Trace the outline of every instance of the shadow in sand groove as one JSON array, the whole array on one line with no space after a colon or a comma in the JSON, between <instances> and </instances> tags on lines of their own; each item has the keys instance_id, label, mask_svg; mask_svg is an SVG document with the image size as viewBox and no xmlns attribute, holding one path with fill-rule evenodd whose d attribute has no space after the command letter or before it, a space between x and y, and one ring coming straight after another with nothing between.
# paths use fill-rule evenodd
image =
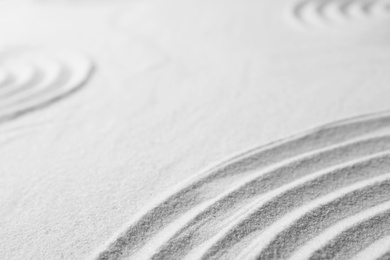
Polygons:
<instances>
[{"instance_id":1,"label":"shadow in sand groove","mask_svg":"<svg viewBox=\"0 0 390 260\"><path fill-rule=\"evenodd\" d=\"M206 259L229 258L249 258L268 259L272 257L284 259L292 256L333 228L341 232L338 236L322 242L323 246L307 256L317 260L319 255L335 255L351 257L387 234L387 206L380 206L390 201L390 112L385 112L336 122L322 126L302 134L255 149L231 159L199 175L197 179L178 188L163 200L132 221L93 257L100 259L149 258L156 259L199 258ZM339 230L338 223L349 218L359 219L354 225L363 227L367 236L363 237L353 226L348 230ZM364 215L365 211L379 206L383 211L374 216ZM348 232L356 238L352 243L343 232ZM378 235L376 230L382 230L383 235Z\"/></svg>"},{"instance_id":2,"label":"shadow in sand groove","mask_svg":"<svg viewBox=\"0 0 390 260\"><path fill-rule=\"evenodd\" d=\"M89 58L83 55L69 51L56 51L44 50L36 48L21 47L2 50L0 54L0 124L30 113L47 107L57 102L62 100L83 87L91 76L93 69L93 65Z\"/></svg>"},{"instance_id":3,"label":"shadow in sand groove","mask_svg":"<svg viewBox=\"0 0 390 260\"><path fill-rule=\"evenodd\" d=\"M349 25L357 25L356 23L360 22L389 21L390 17L390 2L386 0L303 0L292 5L288 13L289 21L302 27L331 27Z\"/></svg>"}]
</instances>

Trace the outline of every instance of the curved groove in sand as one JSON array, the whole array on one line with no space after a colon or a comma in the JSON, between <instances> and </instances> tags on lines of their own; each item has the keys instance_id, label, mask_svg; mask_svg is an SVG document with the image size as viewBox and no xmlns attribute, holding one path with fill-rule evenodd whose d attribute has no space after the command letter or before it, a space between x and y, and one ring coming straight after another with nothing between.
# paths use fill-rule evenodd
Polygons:
<instances>
[{"instance_id":1,"label":"curved groove in sand","mask_svg":"<svg viewBox=\"0 0 390 260\"><path fill-rule=\"evenodd\" d=\"M293 23L305 27L309 26L322 27L326 27L340 25L352 25L357 22L363 21L364 22L368 22L380 20L386 20L390 19L390 2L387 0L303 0L293 5L289 10L288 15Z\"/></svg>"},{"instance_id":2,"label":"curved groove in sand","mask_svg":"<svg viewBox=\"0 0 390 260\"><path fill-rule=\"evenodd\" d=\"M372 259L376 260L381 259L389 259L390 254L388 255L387 255L389 251L390 245L390 236L386 236L376 241L360 252L355 256L354 257L355 260L361 260ZM386 258L383 257L388 257Z\"/></svg>"},{"instance_id":3,"label":"curved groove in sand","mask_svg":"<svg viewBox=\"0 0 390 260\"><path fill-rule=\"evenodd\" d=\"M251 150L226 161L171 191L161 202L156 203L125 226L123 230L109 241L95 257L101 259L144 258L167 259L188 256L207 259L223 256L229 259L242 252L259 237L283 217L300 208L304 208L317 200L333 195L337 197L340 190L351 188L359 183L367 183L390 172L390 114L386 112L332 123L293 137ZM380 202L390 200L390 196L386 193L381 198ZM357 198L359 193L353 193L352 199ZM380 203L375 198L372 203ZM374 189L373 193L382 194ZM321 218L315 223L321 224ZM363 190L369 189L368 185ZM290 230L287 226L286 233Z\"/></svg>"},{"instance_id":4,"label":"curved groove in sand","mask_svg":"<svg viewBox=\"0 0 390 260\"><path fill-rule=\"evenodd\" d=\"M387 252L379 257L375 259L378 260L386 260L390 259L390 251Z\"/></svg>"},{"instance_id":5,"label":"curved groove in sand","mask_svg":"<svg viewBox=\"0 0 390 260\"><path fill-rule=\"evenodd\" d=\"M311 255L310 259L350 259L376 241L386 236L390 236L390 209L387 207L379 207L379 212L375 212L376 214L365 219L354 226L344 231L338 236L330 241L320 249L316 251ZM368 214L372 214L370 211Z\"/></svg>"},{"instance_id":6,"label":"curved groove in sand","mask_svg":"<svg viewBox=\"0 0 390 260\"><path fill-rule=\"evenodd\" d=\"M284 185L295 180L303 179L305 184L309 179L303 177L310 175L309 178L323 174L319 170L328 168L327 173L333 169L342 161L349 161L354 158L376 153L377 152L389 150L389 148L385 142L380 145L381 140L384 141L387 137L361 141L325 151L290 163L274 170L266 172L260 172L242 184L225 193L222 197L212 201L206 210L201 211L191 219L187 216L188 222L182 229L172 236L170 240L166 241L164 247L160 249L160 254L169 255L173 257L172 253L177 254L186 254L191 248L186 245L191 244L192 247L198 246L208 240L222 230L232 222L230 219L238 220L256 206L258 199L263 203L273 197L278 189ZM357 148L365 145L367 149L365 154L354 153L361 150ZM356 160L351 163L356 166Z\"/></svg>"},{"instance_id":7,"label":"curved groove in sand","mask_svg":"<svg viewBox=\"0 0 390 260\"><path fill-rule=\"evenodd\" d=\"M292 212L286 215L281 219L268 227L266 231L259 235L243 253L248 258L255 258L266 259L272 257L276 257L279 259L288 259L296 248L314 248L316 244L321 244L318 240L310 245L303 245L311 238L320 235L322 239L329 240L332 234L346 226L345 223L336 227L328 233L324 232L325 229L348 217L353 216L359 212L370 208L388 200L390 193L390 173L386 175L360 182L343 189L337 190L317 200L312 201L311 203ZM304 255L300 255L301 260ZM244 257L239 258L244 260Z\"/></svg>"},{"instance_id":8,"label":"curved groove in sand","mask_svg":"<svg viewBox=\"0 0 390 260\"><path fill-rule=\"evenodd\" d=\"M254 240L255 244L258 237L274 224L280 218L291 211L304 206L314 200L359 181L390 172L390 159L389 154L381 156L375 156L359 163L354 163L335 170L320 172L308 177L300 179L274 191L273 194L262 200L257 204L250 205L246 214L242 213L233 223L220 233L217 241L213 241L207 250L203 253L206 259L220 257L233 254L244 249L246 244ZM378 166L381 170L376 170Z\"/></svg>"},{"instance_id":9,"label":"curved groove in sand","mask_svg":"<svg viewBox=\"0 0 390 260\"><path fill-rule=\"evenodd\" d=\"M93 65L89 58L77 53L69 51L56 51L42 50L34 48L17 48L19 49L4 50L0 55L0 70L2 75L0 91L0 123L9 121L34 111L44 108L61 100L80 89L89 79L93 70Z\"/></svg>"},{"instance_id":10,"label":"curved groove in sand","mask_svg":"<svg viewBox=\"0 0 390 260\"><path fill-rule=\"evenodd\" d=\"M305 243L300 249L295 251L292 255L290 259L293 260L305 259L309 259L314 253L322 248L331 241L347 230L355 226L371 217L376 215L381 212L386 211L390 209L390 204L387 200L387 202L379 204L375 206L366 208L357 214L345 218L333 225L328 228L321 233L317 236ZM358 255L354 256L354 258L359 259L374 259L382 256L390 244L390 237L388 236L383 238L376 241L362 250Z\"/></svg>"},{"instance_id":11,"label":"curved groove in sand","mask_svg":"<svg viewBox=\"0 0 390 260\"><path fill-rule=\"evenodd\" d=\"M33 86L38 83L41 79L42 75L41 71L34 71L34 69L30 66L25 66L25 68L22 68L18 70L18 75L7 75L6 82L7 82L3 87L1 92L0 93L0 97L1 99L5 99L21 92L26 88Z\"/></svg>"}]
</instances>

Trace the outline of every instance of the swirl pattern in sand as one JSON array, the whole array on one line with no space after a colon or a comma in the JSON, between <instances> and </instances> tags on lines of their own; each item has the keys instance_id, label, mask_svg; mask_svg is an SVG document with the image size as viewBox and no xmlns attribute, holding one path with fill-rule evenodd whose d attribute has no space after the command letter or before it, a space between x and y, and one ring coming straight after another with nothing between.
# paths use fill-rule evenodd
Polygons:
<instances>
[{"instance_id":1,"label":"swirl pattern in sand","mask_svg":"<svg viewBox=\"0 0 390 260\"><path fill-rule=\"evenodd\" d=\"M373 115L341 121L323 126L297 136L255 149L231 159L222 164L203 173L199 177L175 189L170 195L133 220L100 251L96 257L100 259L288 259L348 259L364 251L377 241L390 236L390 113L380 113Z\"/></svg>"},{"instance_id":2,"label":"swirl pattern in sand","mask_svg":"<svg viewBox=\"0 0 390 260\"><path fill-rule=\"evenodd\" d=\"M88 80L92 72L92 64L90 60L84 56L70 51L52 51L33 48L13 48L0 51L0 123L8 121L29 113L46 107L63 99L81 88Z\"/></svg>"},{"instance_id":3,"label":"swirl pattern in sand","mask_svg":"<svg viewBox=\"0 0 390 260\"><path fill-rule=\"evenodd\" d=\"M336 26L341 27L347 25L361 26L362 22L366 24L379 21L390 21L390 1L386 0L304 0L293 5L289 13L290 21L301 26L308 27L312 26L319 27L325 27Z\"/></svg>"}]
</instances>

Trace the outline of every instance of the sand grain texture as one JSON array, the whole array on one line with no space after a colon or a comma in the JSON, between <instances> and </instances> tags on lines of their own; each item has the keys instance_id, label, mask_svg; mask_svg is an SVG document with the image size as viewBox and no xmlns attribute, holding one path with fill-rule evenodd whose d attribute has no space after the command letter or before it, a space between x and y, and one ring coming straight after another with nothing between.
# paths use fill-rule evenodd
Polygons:
<instances>
[{"instance_id":1,"label":"sand grain texture","mask_svg":"<svg viewBox=\"0 0 390 260\"><path fill-rule=\"evenodd\" d=\"M380 0L163 0L74 1L70 0L1 0L0 5L0 37L3 47L0 52L0 233L0 259L361 259L389 259L390 223L390 73L389 35L390 15L389 2Z\"/></svg>"},{"instance_id":2,"label":"sand grain texture","mask_svg":"<svg viewBox=\"0 0 390 260\"><path fill-rule=\"evenodd\" d=\"M0 55L0 124L17 118L21 116L46 107L63 99L83 87L91 75L93 66L89 59L79 54L63 51L46 51L42 48L17 47L19 48L4 49Z\"/></svg>"},{"instance_id":3,"label":"sand grain texture","mask_svg":"<svg viewBox=\"0 0 390 260\"><path fill-rule=\"evenodd\" d=\"M319 29L329 27L338 27L344 29L350 29L355 26L367 26L367 24L378 22L389 23L390 19L390 2L386 0L306 0L293 4L292 6L290 15L292 20L303 27L315 29Z\"/></svg>"},{"instance_id":4,"label":"sand grain texture","mask_svg":"<svg viewBox=\"0 0 390 260\"><path fill-rule=\"evenodd\" d=\"M330 124L293 138L256 149L231 160L211 171L203 174L202 178L180 189L160 204L156 206L132 224L99 254L99 259L149 258L156 259L177 259L189 257L204 259L230 258L287 259L294 251L304 250L306 243L342 220L386 202L390 201L390 150L389 135L390 117L385 113ZM351 257L387 234L386 229L388 216L385 211L370 218L362 218L351 231L346 231L338 238L324 242L325 246L307 257L315 259L321 258L332 259L339 255ZM354 243L349 236L355 237ZM360 237L364 233L364 239Z\"/></svg>"}]
</instances>

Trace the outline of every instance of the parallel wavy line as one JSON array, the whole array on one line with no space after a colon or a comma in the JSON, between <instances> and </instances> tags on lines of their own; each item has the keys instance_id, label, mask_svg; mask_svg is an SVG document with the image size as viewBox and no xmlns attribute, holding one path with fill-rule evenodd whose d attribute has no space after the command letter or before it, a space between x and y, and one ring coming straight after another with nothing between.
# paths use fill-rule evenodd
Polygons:
<instances>
[{"instance_id":1,"label":"parallel wavy line","mask_svg":"<svg viewBox=\"0 0 390 260\"><path fill-rule=\"evenodd\" d=\"M25 48L5 49L0 54L0 123L3 123L38 110L45 108L63 99L83 87L90 77L93 70L92 62L85 56L71 51L51 51L27 47Z\"/></svg>"},{"instance_id":2,"label":"parallel wavy line","mask_svg":"<svg viewBox=\"0 0 390 260\"><path fill-rule=\"evenodd\" d=\"M275 254L281 259L286 259L292 256L321 234L344 219L350 218L364 210L390 201L389 185L390 161L390 113L384 112L337 122L322 126L302 134L248 151L224 162L198 175L196 179L190 180L174 190L160 202L152 205L147 211L131 221L92 257L100 259L126 259L130 258L153 259L215 259L222 258L233 259L239 257L265 259ZM373 241L353 244L355 248L345 253L334 253L352 256L382 237L373 236ZM320 251L327 255L337 249L333 248ZM311 256L315 257L318 253L313 252Z\"/></svg>"},{"instance_id":3,"label":"parallel wavy line","mask_svg":"<svg viewBox=\"0 0 390 260\"><path fill-rule=\"evenodd\" d=\"M292 5L289 14L290 20L298 25L305 27L338 27L347 25L361 25L361 22L366 23L377 21L390 21L390 2L387 0L303 0Z\"/></svg>"}]
</instances>

